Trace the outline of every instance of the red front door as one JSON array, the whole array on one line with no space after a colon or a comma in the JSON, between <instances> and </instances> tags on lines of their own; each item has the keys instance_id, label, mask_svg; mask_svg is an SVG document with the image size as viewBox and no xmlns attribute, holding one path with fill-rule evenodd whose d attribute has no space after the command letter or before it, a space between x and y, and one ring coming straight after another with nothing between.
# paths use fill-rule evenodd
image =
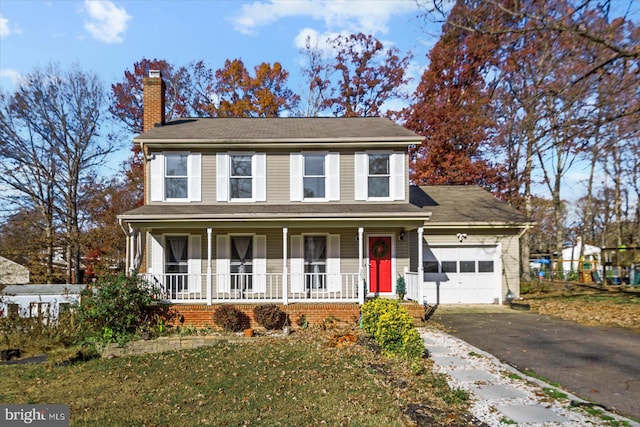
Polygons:
<instances>
[{"instance_id":1,"label":"red front door","mask_svg":"<svg viewBox=\"0 0 640 427\"><path fill-rule=\"evenodd\" d=\"M369 279L370 293L388 293L392 292L391 259L391 237L369 237L368 243L369 251Z\"/></svg>"}]
</instances>

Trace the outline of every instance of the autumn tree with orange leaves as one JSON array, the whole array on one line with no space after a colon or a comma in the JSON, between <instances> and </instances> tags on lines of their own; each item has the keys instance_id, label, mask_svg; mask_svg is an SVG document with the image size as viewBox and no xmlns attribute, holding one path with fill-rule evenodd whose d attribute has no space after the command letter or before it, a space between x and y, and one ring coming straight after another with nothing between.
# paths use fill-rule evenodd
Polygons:
<instances>
[{"instance_id":1,"label":"autumn tree with orange leaves","mask_svg":"<svg viewBox=\"0 0 640 427\"><path fill-rule=\"evenodd\" d=\"M496 125L491 113L491 101L492 89L485 79L486 72L493 64L494 52L498 47L496 42L461 30L456 27L445 25L442 36L428 55L430 62L413 97L411 106L404 112L405 126L424 137L424 143L411 149L410 158L411 162L410 177L415 185L464 184L478 184L492 191L501 190L504 184L503 171L495 162L491 137ZM455 14L460 5L450 13Z\"/></svg>"}]
</instances>

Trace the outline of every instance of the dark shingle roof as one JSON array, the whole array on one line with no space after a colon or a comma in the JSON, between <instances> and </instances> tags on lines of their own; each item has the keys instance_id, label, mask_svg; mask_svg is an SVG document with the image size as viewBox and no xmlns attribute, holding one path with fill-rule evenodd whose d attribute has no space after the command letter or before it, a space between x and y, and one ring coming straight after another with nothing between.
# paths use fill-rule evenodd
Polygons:
<instances>
[{"instance_id":1,"label":"dark shingle roof","mask_svg":"<svg viewBox=\"0 0 640 427\"><path fill-rule=\"evenodd\" d=\"M479 186L471 185L435 185L431 186L410 187L410 196L411 202L432 212L428 225L447 223L453 224L458 223L470 224L477 223L491 223L524 224L532 222L526 216L520 213L507 203L498 199L489 192Z\"/></svg>"},{"instance_id":2,"label":"dark shingle roof","mask_svg":"<svg viewBox=\"0 0 640 427\"><path fill-rule=\"evenodd\" d=\"M183 141L196 142L260 142L307 141L311 140L388 141L408 141L419 142L423 138L386 118L376 117L338 118L316 117L314 118L199 118L179 119L168 122L163 126L156 127L136 137L133 141L146 143Z\"/></svg>"}]
</instances>

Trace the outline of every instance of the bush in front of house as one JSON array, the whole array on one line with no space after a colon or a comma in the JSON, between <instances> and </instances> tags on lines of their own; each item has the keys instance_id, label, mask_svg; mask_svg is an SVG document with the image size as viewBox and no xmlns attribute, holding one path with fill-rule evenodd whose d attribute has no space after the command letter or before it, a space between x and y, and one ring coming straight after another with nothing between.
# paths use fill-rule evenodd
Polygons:
<instances>
[{"instance_id":1,"label":"bush in front of house","mask_svg":"<svg viewBox=\"0 0 640 427\"><path fill-rule=\"evenodd\" d=\"M373 336L378 328L378 321L381 315L389 311L399 309L398 301L384 298L376 298L365 303L361 308L361 327L366 333Z\"/></svg>"},{"instance_id":2,"label":"bush in front of house","mask_svg":"<svg viewBox=\"0 0 640 427\"><path fill-rule=\"evenodd\" d=\"M260 305L254 308L253 313L255 322L269 330L282 329L286 321L287 317L286 313L281 310L278 306L270 304L268 305Z\"/></svg>"},{"instance_id":3,"label":"bush in front of house","mask_svg":"<svg viewBox=\"0 0 640 427\"><path fill-rule=\"evenodd\" d=\"M237 332L249 327L250 322L247 316L233 305L222 305L213 313L213 320L216 325L228 332Z\"/></svg>"},{"instance_id":4,"label":"bush in front of house","mask_svg":"<svg viewBox=\"0 0 640 427\"><path fill-rule=\"evenodd\" d=\"M424 343L413 323L411 316L407 310L399 304L397 300L393 300L381 298L377 298L364 304L361 311L362 317L362 327L365 332L373 336L380 345L386 354L405 357L411 359L423 357L425 348Z\"/></svg>"},{"instance_id":5,"label":"bush in front of house","mask_svg":"<svg viewBox=\"0 0 640 427\"><path fill-rule=\"evenodd\" d=\"M147 323L147 307L157 299L156 291L148 286L136 276L119 275L102 277L93 285L87 286L81 296L81 301L77 314L86 342L98 344L107 344L113 342L123 344L133 338L140 327Z\"/></svg>"}]
</instances>

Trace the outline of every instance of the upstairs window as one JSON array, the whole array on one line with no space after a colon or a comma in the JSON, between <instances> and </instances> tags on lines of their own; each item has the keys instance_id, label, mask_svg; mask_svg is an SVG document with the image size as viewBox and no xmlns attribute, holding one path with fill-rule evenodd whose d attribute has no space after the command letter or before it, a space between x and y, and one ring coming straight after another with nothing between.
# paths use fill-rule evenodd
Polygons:
<instances>
[{"instance_id":1,"label":"upstairs window","mask_svg":"<svg viewBox=\"0 0 640 427\"><path fill-rule=\"evenodd\" d=\"M390 154L370 154L368 157L368 198L388 198L390 195Z\"/></svg>"},{"instance_id":2,"label":"upstairs window","mask_svg":"<svg viewBox=\"0 0 640 427\"><path fill-rule=\"evenodd\" d=\"M165 186L165 199L188 199L188 154L167 154L165 157Z\"/></svg>"},{"instance_id":3,"label":"upstairs window","mask_svg":"<svg viewBox=\"0 0 640 427\"><path fill-rule=\"evenodd\" d=\"M304 197L305 199L312 198L325 198L325 155L306 154L304 157L304 170L303 177Z\"/></svg>"},{"instance_id":4,"label":"upstairs window","mask_svg":"<svg viewBox=\"0 0 640 427\"><path fill-rule=\"evenodd\" d=\"M380 151L371 151L367 152L357 152L354 157L355 177L355 200L372 201L383 201L404 200L408 181L406 158L404 152Z\"/></svg>"},{"instance_id":5,"label":"upstairs window","mask_svg":"<svg viewBox=\"0 0 640 427\"><path fill-rule=\"evenodd\" d=\"M217 153L216 158L216 201L234 201L245 202L266 201L266 157L265 153L253 153L246 152L242 153Z\"/></svg>"},{"instance_id":6,"label":"upstairs window","mask_svg":"<svg viewBox=\"0 0 640 427\"><path fill-rule=\"evenodd\" d=\"M230 199L252 199L253 195L252 186L252 155L230 155L230 177L229 181L230 187Z\"/></svg>"},{"instance_id":7,"label":"upstairs window","mask_svg":"<svg viewBox=\"0 0 640 427\"><path fill-rule=\"evenodd\" d=\"M340 200L340 154L331 152L302 152L298 153L291 153L290 158L290 201L311 201L315 202L336 201Z\"/></svg>"}]
</instances>

